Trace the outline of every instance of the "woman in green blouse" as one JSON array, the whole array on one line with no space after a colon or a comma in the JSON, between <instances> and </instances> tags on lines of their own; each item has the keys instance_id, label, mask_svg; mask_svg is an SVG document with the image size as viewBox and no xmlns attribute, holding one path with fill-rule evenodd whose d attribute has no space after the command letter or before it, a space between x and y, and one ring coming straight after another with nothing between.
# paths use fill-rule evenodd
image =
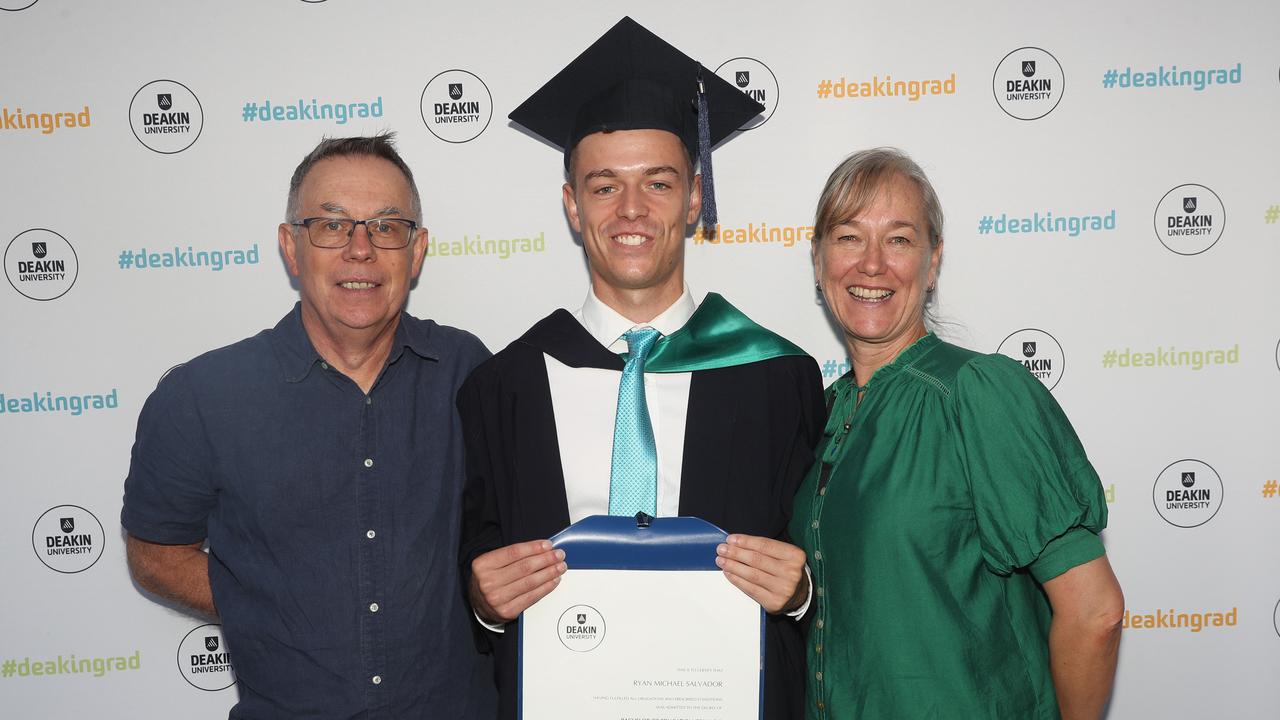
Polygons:
<instances>
[{"instance_id":1,"label":"woman in green blouse","mask_svg":"<svg viewBox=\"0 0 1280 720\"><path fill-rule=\"evenodd\" d=\"M808 718L938 718L1095 719L1104 709L1114 675L1124 599L1097 534L1106 524L1107 509L1101 484L1068 420L1047 390L1018 363L1001 355L984 355L943 342L925 328L925 307L937 281L943 247L941 206L920 166L894 149L875 149L854 154L834 170L819 200L812 253L818 287L847 344L853 370L828 389L829 418L815 463L797 497L790 533L807 551L817 600L809 631Z\"/></svg>"}]
</instances>

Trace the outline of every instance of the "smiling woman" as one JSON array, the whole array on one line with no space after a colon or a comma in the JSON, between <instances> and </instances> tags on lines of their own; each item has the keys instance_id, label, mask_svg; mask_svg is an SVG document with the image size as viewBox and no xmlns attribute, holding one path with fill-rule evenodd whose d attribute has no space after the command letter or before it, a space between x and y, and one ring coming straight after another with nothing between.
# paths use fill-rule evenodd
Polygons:
<instances>
[{"instance_id":1,"label":"smiling woman","mask_svg":"<svg viewBox=\"0 0 1280 720\"><path fill-rule=\"evenodd\" d=\"M864 379L906 347L926 334L924 311L926 296L934 290L942 253L941 212L935 194L915 178L905 158L880 149L855 156L838 168L822 199L816 223L813 256L817 281L832 312L844 330L855 366L862 365Z\"/></svg>"},{"instance_id":2,"label":"smiling woman","mask_svg":"<svg viewBox=\"0 0 1280 720\"><path fill-rule=\"evenodd\" d=\"M809 718L1097 718L1110 694L1124 600L1098 537L1107 517L1103 488L1069 422L1046 388L1020 365L1001 355L982 355L941 341L925 328L924 308L937 280L943 244L941 207L927 178L916 164L897 150L882 148L854 154L834 170L819 201L812 254L817 283L843 334L854 369L828 389L829 416L814 465L798 494L789 533L805 548L815 578L817 610L809 635L808 714Z\"/></svg>"}]
</instances>

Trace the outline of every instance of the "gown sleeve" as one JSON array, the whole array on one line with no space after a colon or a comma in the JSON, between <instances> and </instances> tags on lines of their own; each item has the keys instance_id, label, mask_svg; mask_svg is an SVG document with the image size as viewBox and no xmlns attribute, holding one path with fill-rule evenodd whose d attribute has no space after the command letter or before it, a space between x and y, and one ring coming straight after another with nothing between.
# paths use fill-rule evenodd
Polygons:
<instances>
[{"instance_id":1,"label":"gown sleeve","mask_svg":"<svg viewBox=\"0 0 1280 720\"><path fill-rule=\"evenodd\" d=\"M463 431L466 473L462 498L462 518L458 558L462 592L467 608L471 607L468 591L472 574L470 562L480 555L504 545L496 497L495 474L497 470L494 453L501 451L493 437L491 419L497 414L495 394L483 391L483 367L466 380L459 390L456 401ZM477 648L483 652L492 652L493 634L484 628L477 617L472 626Z\"/></svg>"}]
</instances>

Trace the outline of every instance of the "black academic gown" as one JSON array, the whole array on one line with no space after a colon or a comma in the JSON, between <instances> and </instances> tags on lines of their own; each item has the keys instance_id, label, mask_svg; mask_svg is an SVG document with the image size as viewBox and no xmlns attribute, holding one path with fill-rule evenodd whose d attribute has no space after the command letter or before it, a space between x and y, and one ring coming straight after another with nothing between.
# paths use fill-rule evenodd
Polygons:
<instances>
[{"instance_id":1,"label":"black academic gown","mask_svg":"<svg viewBox=\"0 0 1280 720\"><path fill-rule=\"evenodd\" d=\"M464 588L469 586L471 561L479 554L511 544L550 537L570 524L553 407L543 352L570 366L623 370L624 361L597 342L566 310L557 310L478 368L462 386L457 402L463 425L468 476L464 493L460 561ZM731 533L742 533L785 540L794 496L810 464L825 421L822 388L817 363L809 356L785 356L742 365L692 373L680 489L679 515L700 517ZM803 719L805 652L800 623L791 617L769 615L766 619L764 717L770 720ZM501 719L517 718L518 627L510 623L503 634L494 633L475 623L477 640L483 650L495 652Z\"/></svg>"}]
</instances>

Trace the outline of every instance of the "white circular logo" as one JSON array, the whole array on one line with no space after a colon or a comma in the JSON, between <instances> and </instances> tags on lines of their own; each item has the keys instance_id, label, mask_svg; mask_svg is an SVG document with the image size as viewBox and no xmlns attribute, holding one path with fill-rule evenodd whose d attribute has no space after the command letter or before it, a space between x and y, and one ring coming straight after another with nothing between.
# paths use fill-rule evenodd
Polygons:
<instances>
[{"instance_id":1,"label":"white circular logo","mask_svg":"<svg viewBox=\"0 0 1280 720\"><path fill-rule=\"evenodd\" d=\"M1215 470L1204 462L1192 459L1183 459L1169 465L1157 477L1153 490L1153 500L1156 510L1166 522L1177 527L1190 528L1205 524L1216 515L1221 506L1223 497L1223 486L1221 478Z\"/></svg>"},{"instance_id":2,"label":"white circular logo","mask_svg":"<svg viewBox=\"0 0 1280 720\"><path fill-rule=\"evenodd\" d=\"M177 651L177 666L184 679L194 687L207 691L217 691L225 689L234 684L236 680L231 663L231 655L225 643L219 624L205 624L194 628L184 636Z\"/></svg>"},{"instance_id":3,"label":"white circular logo","mask_svg":"<svg viewBox=\"0 0 1280 720\"><path fill-rule=\"evenodd\" d=\"M1175 187L1163 196L1156 208L1154 220L1154 229L1161 243L1172 252L1182 255L1195 255L1205 252L1220 239L1225 225L1225 210L1221 199L1210 189L1202 185L1191 183Z\"/></svg>"},{"instance_id":4,"label":"white circular logo","mask_svg":"<svg viewBox=\"0 0 1280 720\"><path fill-rule=\"evenodd\" d=\"M203 111L198 99L192 91L181 83L170 80L155 80L141 87L131 101L129 111L131 127L136 138L145 146L158 153L171 154L184 151L197 141L203 126Z\"/></svg>"},{"instance_id":5,"label":"white circular logo","mask_svg":"<svg viewBox=\"0 0 1280 720\"><path fill-rule=\"evenodd\" d=\"M11 286L21 294L32 299L42 301L57 299L66 293L74 284L78 275L78 259L73 247L63 236L51 230L39 228L24 231L11 240L5 251L4 260L5 273Z\"/></svg>"},{"instance_id":6,"label":"white circular logo","mask_svg":"<svg viewBox=\"0 0 1280 720\"><path fill-rule=\"evenodd\" d=\"M101 556L105 535L102 525L93 513L82 507L74 505L61 505L49 509L37 519L32 532L32 543L34 551L43 564L57 572L71 574L81 572L93 566Z\"/></svg>"},{"instance_id":7,"label":"white circular logo","mask_svg":"<svg viewBox=\"0 0 1280 720\"><path fill-rule=\"evenodd\" d=\"M777 108L779 96L779 85L776 77L766 65L757 59L746 57L736 57L725 62L716 69L716 74L765 107L763 112L751 118L737 129L746 131L759 127L769 120Z\"/></svg>"},{"instance_id":8,"label":"white circular logo","mask_svg":"<svg viewBox=\"0 0 1280 720\"><path fill-rule=\"evenodd\" d=\"M574 605L563 612L557 623L557 634L564 647L576 652L586 652L596 649L602 642L605 635L605 625L602 615L593 607L586 605Z\"/></svg>"},{"instance_id":9,"label":"white circular logo","mask_svg":"<svg viewBox=\"0 0 1280 720\"><path fill-rule=\"evenodd\" d=\"M0 0L0 10L9 11L19 11L24 10L34 5L39 0Z\"/></svg>"},{"instance_id":10,"label":"white circular logo","mask_svg":"<svg viewBox=\"0 0 1280 720\"><path fill-rule=\"evenodd\" d=\"M487 128L492 116L493 104L489 89L479 77L465 70L451 69L440 73L433 77L424 88L420 102L421 115L429 131L439 139L452 143L464 143L475 139Z\"/></svg>"},{"instance_id":11,"label":"white circular logo","mask_svg":"<svg viewBox=\"0 0 1280 720\"><path fill-rule=\"evenodd\" d=\"M1050 390L1054 389L1063 375L1065 364L1065 357L1061 346L1053 336L1043 330L1028 328L1014 332L1002 341L997 352L1018 361Z\"/></svg>"},{"instance_id":12,"label":"white circular logo","mask_svg":"<svg viewBox=\"0 0 1280 720\"><path fill-rule=\"evenodd\" d=\"M1054 56L1042 49L1034 47L1024 47L1013 51L1004 57L997 66L993 79L993 90L996 101L1009 116L1022 120L1034 120L1044 117L1056 108L1062 97L1065 81L1063 69Z\"/></svg>"}]
</instances>

